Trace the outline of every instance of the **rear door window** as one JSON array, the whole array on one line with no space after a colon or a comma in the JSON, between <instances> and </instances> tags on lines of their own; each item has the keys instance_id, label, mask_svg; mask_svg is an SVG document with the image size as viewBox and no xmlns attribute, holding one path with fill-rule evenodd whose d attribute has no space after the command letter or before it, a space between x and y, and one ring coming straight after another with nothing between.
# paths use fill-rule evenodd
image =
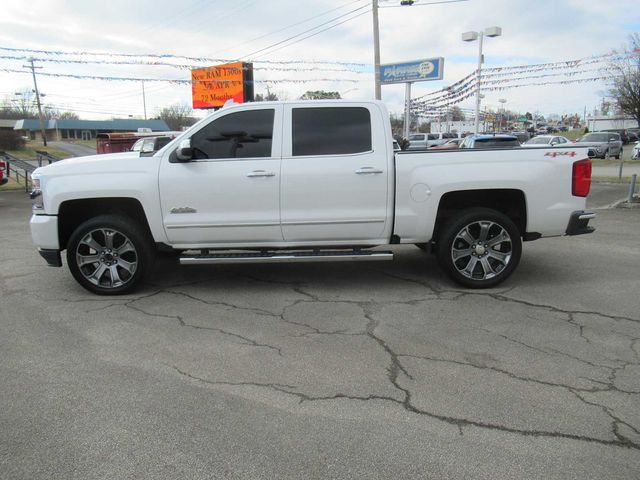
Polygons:
<instances>
[{"instance_id":1,"label":"rear door window","mask_svg":"<svg viewBox=\"0 0 640 480\"><path fill-rule=\"evenodd\" d=\"M321 108L292 108L292 155L297 156L354 154L372 151L371 120L369 109L361 107L323 107Z\"/></svg>"}]
</instances>

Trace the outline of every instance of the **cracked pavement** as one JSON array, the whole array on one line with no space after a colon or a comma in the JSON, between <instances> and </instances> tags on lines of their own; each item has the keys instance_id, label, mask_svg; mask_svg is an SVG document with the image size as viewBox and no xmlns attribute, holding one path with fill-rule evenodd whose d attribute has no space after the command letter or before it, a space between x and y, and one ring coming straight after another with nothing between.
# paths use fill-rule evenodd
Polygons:
<instances>
[{"instance_id":1,"label":"cracked pavement","mask_svg":"<svg viewBox=\"0 0 640 480\"><path fill-rule=\"evenodd\" d=\"M395 262L181 267L171 260L160 260L150 281L135 295L108 298L91 295L76 284L66 269L46 268L31 244L28 231L29 203L22 193L0 193L1 240L0 303L0 479L78 478L485 478L640 479L640 262L640 210L599 209L595 235L548 239L525 244L521 266L502 287L485 291L465 291L448 282L431 257L412 246L398 246ZM597 206L607 205L625 194L612 186L593 187Z\"/></svg>"}]
</instances>

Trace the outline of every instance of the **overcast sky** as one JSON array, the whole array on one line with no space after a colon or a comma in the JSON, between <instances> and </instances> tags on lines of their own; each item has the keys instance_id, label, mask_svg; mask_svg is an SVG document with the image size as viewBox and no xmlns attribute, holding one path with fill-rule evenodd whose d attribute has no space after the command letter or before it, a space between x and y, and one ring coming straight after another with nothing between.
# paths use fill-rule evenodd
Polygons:
<instances>
[{"instance_id":1,"label":"overcast sky","mask_svg":"<svg viewBox=\"0 0 640 480\"><path fill-rule=\"evenodd\" d=\"M11 49L139 54L166 54L220 59L254 61L257 94L266 92L268 87L282 98L295 99L308 90L338 90L345 99L373 99L373 52L371 0L168 0L112 0L108 2L87 0L31 0L27 7L19 2L4 2L0 25L0 56L95 61L99 63L58 63L38 61L39 73L48 73L165 79L190 79L189 70L166 66L106 64L100 61L159 61L178 64L194 64L189 60L128 57L61 56L6 50ZM381 62L390 63L436 57L445 57L444 81L414 83L413 97L453 84L476 69L478 43L462 43L460 33L496 25L504 29L501 37L484 39L485 67L546 63L578 59L607 53L624 45L630 33L640 31L640 7L637 0L470 0L457 3L423 5L436 0L417 0L412 7L397 7L401 0L381 0L380 19ZM75 110L82 118L143 117L142 82L61 78L38 76L39 89L47 95L44 101L62 110ZM507 109L558 114L593 111L606 91L606 81L560 85L539 85L487 93L483 102L488 107L498 108L498 99L506 99ZM191 87L163 82L145 82L147 114L150 118L161 108L172 103L191 103ZM0 58L0 97L12 96L14 92L33 86L30 74L4 71L23 70L23 59ZM404 99L404 85L383 86L383 99L392 111L401 112ZM535 79L535 83L580 78L565 76ZM472 98L460 104L464 108L473 108ZM587 71L585 77L599 74ZM341 62L335 64L306 62ZM288 42L278 43L300 34Z\"/></svg>"}]
</instances>

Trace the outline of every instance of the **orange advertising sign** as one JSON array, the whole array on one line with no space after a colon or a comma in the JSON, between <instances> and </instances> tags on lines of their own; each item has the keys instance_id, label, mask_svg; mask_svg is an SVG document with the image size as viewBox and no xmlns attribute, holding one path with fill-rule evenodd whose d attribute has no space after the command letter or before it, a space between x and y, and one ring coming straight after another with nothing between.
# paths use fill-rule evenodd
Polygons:
<instances>
[{"instance_id":1,"label":"orange advertising sign","mask_svg":"<svg viewBox=\"0 0 640 480\"><path fill-rule=\"evenodd\" d=\"M242 103L253 98L252 64L241 62L235 62L216 66L196 69L191 70L192 78L192 94L193 108L215 108L222 107L229 99L237 103Z\"/></svg>"}]
</instances>

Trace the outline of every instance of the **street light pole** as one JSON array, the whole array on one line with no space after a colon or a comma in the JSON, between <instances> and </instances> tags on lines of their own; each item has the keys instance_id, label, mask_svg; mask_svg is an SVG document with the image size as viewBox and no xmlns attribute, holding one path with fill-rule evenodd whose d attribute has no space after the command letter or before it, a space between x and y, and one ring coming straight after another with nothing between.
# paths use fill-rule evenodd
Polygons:
<instances>
[{"instance_id":1,"label":"street light pole","mask_svg":"<svg viewBox=\"0 0 640 480\"><path fill-rule=\"evenodd\" d=\"M483 40L485 35L489 37L496 37L501 35L502 31L500 27L487 27L484 31L476 32L475 31L465 32L462 35L462 41L471 42L477 40L479 41L478 63L476 79L477 83L476 88L475 124L474 133L478 135L479 126L480 106L481 96L480 92L481 84L481 70L483 62Z\"/></svg>"},{"instance_id":2,"label":"street light pole","mask_svg":"<svg viewBox=\"0 0 640 480\"><path fill-rule=\"evenodd\" d=\"M375 100L381 100L380 64L380 46L379 39L378 0L372 0L373 26L374 48L374 64L375 86Z\"/></svg>"},{"instance_id":3,"label":"street light pole","mask_svg":"<svg viewBox=\"0 0 640 480\"><path fill-rule=\"evenodd\" d=\"M479 133L479 116L481 99L480 98L481 72L482 65L483 61L483 56L482 52L483 44L484 32L479 32L479 50L478 57L476 94L475 116L475 120L474 133L477 134Z\"/></svg>"}]
</instances>

